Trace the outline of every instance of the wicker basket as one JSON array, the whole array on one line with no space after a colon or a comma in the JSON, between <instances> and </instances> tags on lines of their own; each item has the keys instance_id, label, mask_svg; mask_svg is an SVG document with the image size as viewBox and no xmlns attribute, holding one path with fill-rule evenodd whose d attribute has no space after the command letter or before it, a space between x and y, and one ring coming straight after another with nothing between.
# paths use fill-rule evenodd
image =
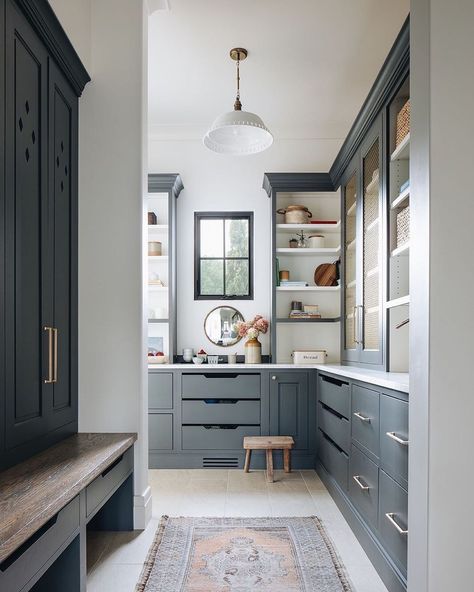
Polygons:
<instances>
[{"instance_id":1,"label":"wicker basket","mask_svg":"<svg viewBox=\"0 0 474 592\"><path fill-rule=\"evenodd\" d=\"M410 238L410 210L409 205L403 209L397 214L397 248L401 246L407 242Z\"/></svg>"},{"instance_id":2,"label":"wicker basket","mask_svg":"<svg viewBox=\"0 0 474 592\"><path fill-rule=\"evenodd\" d=\"M396 146L398 146L410 131L410 99L408 99L399 112L397 116L396 127Z\"/></svg>"}]
</instances>

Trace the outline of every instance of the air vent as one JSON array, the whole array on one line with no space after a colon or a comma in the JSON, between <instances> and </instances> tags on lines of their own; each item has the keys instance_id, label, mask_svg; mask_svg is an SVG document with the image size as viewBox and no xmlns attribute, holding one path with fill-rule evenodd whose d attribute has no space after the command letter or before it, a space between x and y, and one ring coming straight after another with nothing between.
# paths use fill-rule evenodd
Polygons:
<instances>
[{"instance_id":1,"label":"air vent","mask_svg":"<svg viewBox=\"0 0 474 592\"><path fill-rule=\"evenodd\" d=\"M239 459L236 457L225 458L221 457L203 457L203 468L239 468Z\"/></svg>"}]
</instances>

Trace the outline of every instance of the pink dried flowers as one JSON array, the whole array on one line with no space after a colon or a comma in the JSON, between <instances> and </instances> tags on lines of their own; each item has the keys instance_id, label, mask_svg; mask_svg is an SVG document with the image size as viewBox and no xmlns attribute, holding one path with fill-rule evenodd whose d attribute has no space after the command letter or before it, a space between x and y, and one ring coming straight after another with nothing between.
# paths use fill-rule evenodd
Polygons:
<instances>
[{"instance_id":1,"label":"pink dried flowers","mask_svg":"<svg viewBox=\"0 0 474 592\"><path fill-rule=\"evenodd\" d=\"M249 339L253 339L257 338L260 333L265 334L268 330L269 326L269 322L260 315L256 315L253 320L244 322L242 321L237 323L238 333L240 337L248 337Z\"/></svg>"}]
</instances>

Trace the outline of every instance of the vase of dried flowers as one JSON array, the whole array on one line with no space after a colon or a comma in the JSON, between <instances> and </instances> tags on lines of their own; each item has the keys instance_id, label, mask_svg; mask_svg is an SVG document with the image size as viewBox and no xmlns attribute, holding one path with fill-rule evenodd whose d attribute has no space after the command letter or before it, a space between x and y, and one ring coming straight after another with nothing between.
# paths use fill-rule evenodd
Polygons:
<instances>
[{"instance_id":1,"label":"vase of dried flowers","mask_svg":"<svg viewBox=\"0 0 474 592\"><path fill-rule=\"evenodd\" d=\"M257 364L261 363L261 344L258 339L258 337L261 333L264 334L268 331L269 322L260 315L256 315L253 320L245 322L240 322L237 324L237 328L239 336L248 338L245 344L245 364Z\"/></svg>"}]
</instances>

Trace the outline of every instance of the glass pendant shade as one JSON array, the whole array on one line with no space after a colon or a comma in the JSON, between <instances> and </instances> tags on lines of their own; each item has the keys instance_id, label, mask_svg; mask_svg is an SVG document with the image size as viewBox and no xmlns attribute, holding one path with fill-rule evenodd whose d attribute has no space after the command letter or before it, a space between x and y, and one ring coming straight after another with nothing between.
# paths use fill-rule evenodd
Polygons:
<instances>
[{"instance_id":1,"label":"glass pendant shade","mask_svg":"<svg viewBox=\"0 0 474 592\"><path fill-rule=\"evenodd\" d=\"M258 153L266 149L272 145L273 141L273 137L259 116L253 113L244 111L234 110L218 117L214 122L209 130L203 138L204 145L212 151L225 154L238 155L246 155Z\"/></svg>"}]
</instances>

